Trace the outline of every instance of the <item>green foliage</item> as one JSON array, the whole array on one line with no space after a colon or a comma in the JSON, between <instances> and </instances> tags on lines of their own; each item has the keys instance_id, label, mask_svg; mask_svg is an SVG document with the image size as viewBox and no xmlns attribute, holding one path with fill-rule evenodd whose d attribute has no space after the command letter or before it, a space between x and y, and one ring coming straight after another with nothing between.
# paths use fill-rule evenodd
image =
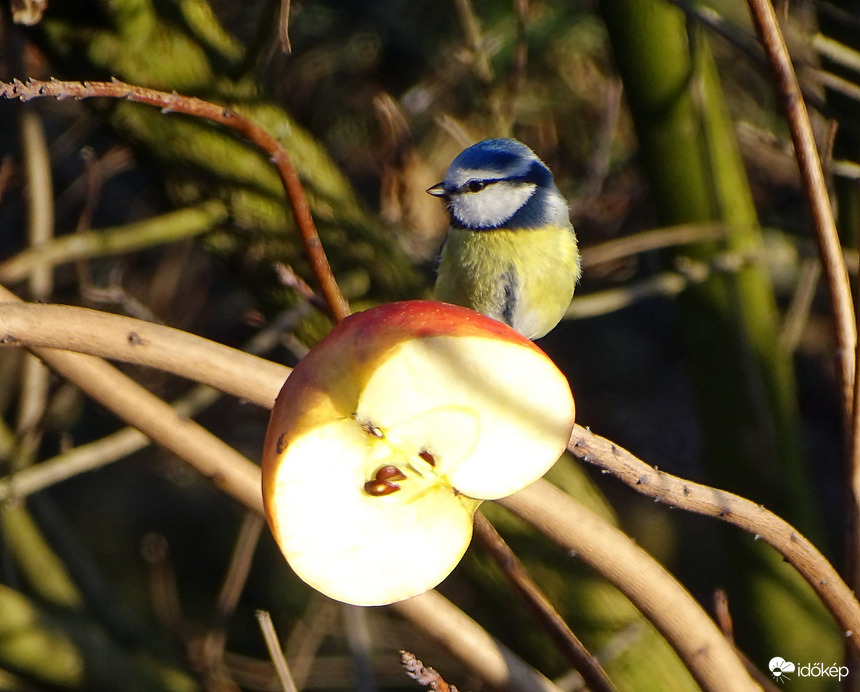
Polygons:
<instances>
[{"instance_id":1,"label":"green foliage","mask_svg":"<svg viewBox=\"0 0 860 692\"><path fill-rule=\"evenodd\" d=\"M658 226L724 224L723 236L640 252L586 269L577 296L614 289L631 298L632 307L565 324L540 343L570 377L580 420L672 473L738 492L781 513L804 531L830 556L837 555L842 526L841 432L830 371L833 357L823 298L813 304L794 346L780 333L809 250L792 160L773 140L785 136L767 82L748 56L659 0L606 0L597 14L589 3L522 2L477 1L381 0L292 2L290 28L293 54L281 54L276 36L277 3L191 0L83 0L51 4L42 24L26 29L0 22L3 80L28 75L8 72L22 44L32 76L87 80L111 78L207 99L248 114L282 142L299 172L326 252L352 308L425 295L445 221L437 201L424 194L463 145L485 137L512 134L529 144L547 162L570 203L586 261L593 246ZM285 264L313 283L278 176L264 155L222 127L138 104L103 102L39 104L51 145L60 257L51 301L87 304L153 319L230 344L241 345L278 320L264 347L271 358L293 362L331 326L329 320L280 280L274 265ZM13 506L2 511L6 539L0 568L0 682L21 689L214 689L223 680L199 656L207 632L221 624L214 610L241 517L219 493L163 451L147 449L117 465L62 483L39 498L62 509L64 529L52 532ZM717 589L726 590L737 642L760 669L776 654L795 661L839 661L842 638L807 585L774 552L748 535L652 503L565 458L551 480L650 549L708 608ZM691 675L658 632L619 591L507 513L486 509L558 609L623 690L694 690ZM353 688L352 667L341 665L356 644L355 636L290 573L271 541L264 537L227 633L227 651L266 660L253 620L255 608L271 609L291 656L314 663L311 680L319 689ZM570 668L479 548L442 588L468 613L541 670L559 676ZM0 277L25 294L31 251L18 257L20 273L3 274L26 245L26 164L17 149L17 104L3 104L0 114ZM64 386L53 386L35 427L39 462L115 432L120 424ZM395 649L413 645L452 682L468 679L462 664L387 612L373 612L372 658L384 689L412 689L391 660ZM19 359L0 349L0 477L24 462L18 408L29 395ZM259 456L267 414L237 402L221 401L197 418L252 459ZM836 90L825 94L839 127L833 156L858 161L857 100ZM837 179L841 228L846 244L857 244L857 180ZM135 635L112 624L113 597L83 589L89 572L101 573L119 593ZM165 399L184 393L188 385L165 375L133 370L134 376ZM668 273L681 275L682 289L635 300L637 286ZM852 26L822 13L822 34L860 51ZM179 625L151 603L153 583L184 606ZM263 686L241 658L227 659L243 690ZM161 535L171 553L143 566L137 553ZM733 22L747 21L740 1L710 4ZM826 59L822 65L856 84L858 71ZM802 36L813 31L800 10L788 22ZM83 148L94 151L94 169L77 154ZM780 281L771 276L780 247ZM157 579L175 579L175 594ZM128 147L124 164L109 163ZM761 225L777 240L766 244Z\"/></svg>"}]
</instances>

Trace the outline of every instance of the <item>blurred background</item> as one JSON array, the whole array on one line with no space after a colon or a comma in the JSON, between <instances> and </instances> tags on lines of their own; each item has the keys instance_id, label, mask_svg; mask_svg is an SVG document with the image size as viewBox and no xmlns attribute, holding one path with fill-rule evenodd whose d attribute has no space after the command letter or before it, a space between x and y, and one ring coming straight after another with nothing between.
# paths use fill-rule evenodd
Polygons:
<instances>
[{"instance_id":1,"label":"blurred background","mask_svg":"<svg viewBox=\"0 0 860 692\"><path fill-rule=\"evenodd\" d=\"M839 569L843 566L845 469L832 322L787 133L743 2L476 0L298 0L286 9L272 0L80 0L74 3L10 0L0 12L0 79L119 80L232 105L280 138L300 173L333 270L354 310L383 302L428 296L447 220L440 201L426 194L461 148L487 137L514 135L547 162L569 204L584 256L583 276L567 320L539 343L570 378L579 422L665 471L738 493L777 512L804 532ZM0 690L278 690L253 613L270 611L301 689L416 689L399 668L397 650L410 649L463 690L483 688L444 647L386 609L348 609L315 594L294 577L264 529L235 609L218 608L236 542L253 546L254 528L244 510L178 459L154 446L126 452L115 439L123 424L57 377L33 377L21 351L0 350ZM0 282L25 299L82 305L163 323L291 365L332 326L286 279L292 272L311 282L277 176L264 155L221 127L125 101L0 101ZM563 459L549 477L627 532L680 579L765 674L770 658L829 664L842 658L842 636L809 588L776 553L735 528L667 508L571 459ZM777 3L812 116L852 273L857 267L860 94L860 14L853 0ZM696 689L691 679L664 641L613 587L501 510L487 512L621 690ZM493 563L475 546L439 590L564 689L579 689L569 665L528 615ZM252 459L259 460L268 412L234 399L203 394L190 383L149 369L122 368L163 399L190 398L194 418ZM111 462L21 498L8 478L17 472L101 442ZM837 689L835 681L797 679L792 689ZM50 268L28 244L55 243ZM48 214L48 237L35 235L34 209Z\"/></svg>"}]
</instances>

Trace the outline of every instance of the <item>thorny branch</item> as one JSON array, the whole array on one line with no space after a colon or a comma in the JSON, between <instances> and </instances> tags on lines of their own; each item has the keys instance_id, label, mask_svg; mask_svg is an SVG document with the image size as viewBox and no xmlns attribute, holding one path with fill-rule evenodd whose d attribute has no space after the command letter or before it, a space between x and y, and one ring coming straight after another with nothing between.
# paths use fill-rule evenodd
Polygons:
<instances>
[{"instance_id":1,"label":"thorny branch","mask_svg":"<svg viewBox=\"0 0 860 692\"><path fill-rule=\"evenodd\" d=\"M638 492L668 505L715 518L737 526L763 540L776 549L811 585L842 628L846 637L854 648L860 651L857 634L860 630L860 604L836 570L809 540L787 522L763 507L737 495L673 476L643 462L628 451L582 427L576 425L567 448L577 457L610 473Z\"/></svg>"},{"instance_id":2,"label":"thorny branch","mask_svg":"<svg viewBox=\"0 0 860 692\"><path fill-rule=\"evenodd\" d=\"M254 121L232 109L195 98L131 85L115 79L109 82L71 82L52 79L46 82L37 80L0 82L0 97L26 101L41 97L54 97L60 100L69 98L80 99L106 97L131 101L159 107L163 113L178 112L207 119L224 125L240 133L268 154L277 170L285 190L312 269L332 317L338 322L349 314L349 308L333 275L317 232L299 176L279 141Z\"/></svg>"}]
</instances>

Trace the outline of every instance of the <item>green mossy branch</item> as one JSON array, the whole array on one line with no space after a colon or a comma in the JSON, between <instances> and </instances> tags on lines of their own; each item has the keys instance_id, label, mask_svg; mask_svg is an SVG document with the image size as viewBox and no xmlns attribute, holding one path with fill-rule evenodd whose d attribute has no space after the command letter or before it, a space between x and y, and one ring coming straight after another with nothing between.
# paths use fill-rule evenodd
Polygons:
<instances>
[{"instance_id":1,"label":"green mossy branch","mask_svg":"<svg viewBox=\"0 0 860 692\"><path fill-rule=\"evenodd\" d=\"M13 284L23 280L39 267L54 267L63 264L103 256L120 254L201 235L214 230L228 218L227 207L219 201L208 201L195 206L114 228L96 229L58 237L37 247L31 247L0 263L0 283Z\"/></svg>"}]
</instances>

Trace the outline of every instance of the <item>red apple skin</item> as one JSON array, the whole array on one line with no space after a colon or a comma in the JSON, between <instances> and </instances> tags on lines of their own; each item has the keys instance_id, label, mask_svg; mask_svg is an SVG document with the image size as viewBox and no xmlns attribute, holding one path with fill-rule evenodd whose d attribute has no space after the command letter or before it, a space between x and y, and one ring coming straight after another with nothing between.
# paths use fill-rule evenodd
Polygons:
<instances>
[{"instance_id":1,"label":"red apple skin","mask_svg":"<svg viewBox=\"0 0 860 692\"><path fill-rule=\"evenodd\" d=\"M279 537L278 512L274 511L276 472L283 451L292 439L310 429L349 414L374 369L374 364L390 349L407 340L437 336L475 336L511 342L544 354L533 342L501 322L466 308L436 301L416 300L381 305L349 316L338 325L305 356L287 379L276 400L266 435L262 464L262 487L266 515L275 536Z\"/></svg>"}]
</instances>

